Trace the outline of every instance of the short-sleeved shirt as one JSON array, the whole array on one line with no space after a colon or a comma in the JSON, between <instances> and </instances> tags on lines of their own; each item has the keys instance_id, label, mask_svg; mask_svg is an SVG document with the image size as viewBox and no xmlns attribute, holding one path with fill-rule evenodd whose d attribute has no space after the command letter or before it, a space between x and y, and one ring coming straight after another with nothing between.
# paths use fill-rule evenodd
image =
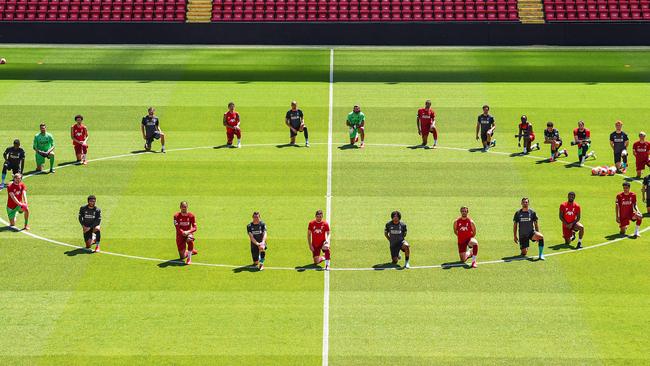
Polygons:
<instances>
[{"instance_id":1,"label":"short-sleeved shirt","mask_svg":"<svg viewBox=\"0 0 650 366\"><path fill-rule=\"evenodd\" d=\"M645 186L646 196L646 202L649 207L650 205L650 174L644 178L642 184L644 188Z\"/></svg>"},{"instance_id":2,"label":"short-sleeved shirt","mask_svg":"<svg viewBox=\"0 0 650 366\"><path fill-rule=\"evenodd\" d=\"M572 223L576 221L581 212L581 208L578 204L574 202L571 203L567 201L560 204L560 211L565 222Z\"/></svg>"},{"instance_id":3,"label":"short-sleeved shirt","mask_svg":"<svg viewBox=\"0 0 650 366\"><path fill-rule=\"evenodd\" d=\"M6 156L6 160L10 165L15 166L19 166L21 161L25 159L25 151L21 148L20 147L16 148L12 146L6 149L3 156Z\"/></svg>"},{"instance_id":4,"label":"short-sleeved shirt","mask_svg":"<svg viewBox=\"0 0 650 366\"><path fill-rule=\"evenodd\" d=\"M435 119L435 112L430 108L428 109L424 108L420 108L418 111L417 117L421 124L427 125L431 125Z\"/></svg>"},{"instance_id":5,"label":"short-sleeved shirt","mask_svg":"<svg viewBox=\"0 0 650 366\"><path fill-rule=\"evenodd\" d=\"M54 141L53 136L49 133L47 132L44 134L39 133L35 135L34 139L34 143L33 145L34 149L41 151L47 151L51 149L54 145Z\"/></svg>"},{"instance_id":6,"label":"short-sleeved shirt","mask_svg":"<svg viewBox=\"0 0 650 366\"><path fill-rule=\"evenodd\" d=\"M240 122L240 116L238 112L234 111L230 112L231 111L227 111L224 115L227 127L232 128L232 127L236 127Z\"/></svg>"},{"instance_id":7,"label":"short-sleeved shirt","mask_svg":"<svg viewBox=\"0 0 650 366\"><path fill-rule=\"evenodd\" d=\"M456 230L458 239L458 243L462 244L466 242L472 238L476 234L473 230L472 225L473 221L469 217L465 218L460 217L454 222L454 226Z\"/></svg>"},{"instance_id":8,"label":"short-sleeved shirt","mask_svg":"<svg viewBox=\"0 0 650 366\"><path fill-rule=\"evenodd\" d=\"M489 114L488 115L480 114L477 119L477 121L480 126L482 132L486 132L492 128L492 125L495 125L495 120L493 116Z\"/></svg>"},{"instance_id":9,"label":"short-sleeved shirt","mask_svg":"<svg viewBox=\"0 0 650 366\"><path fill-rule=\"evenodd\" d=\"M616 200L617 205L618 203L619 216L624 217L631 218L634 212L634 208L637 202L636 198L636 194L634 192L630 192L626 195L623 191L617 195Z\"/></svg>"},{"instance_id":10,"label":"short-sleeved shirt","mask_svg":"<svg viewBox=\"0 0 650 366\"><path fill-rule=\"evenodd\" d=\"M519 131L520 135L524 136L528 136L532 134L533 133L533 129L532 124L528 123L520 123L519 126Z\"/></svg>"},{"instance_id":11,"label":"short-sleeved shirt","mask_svg":"<svg viewBox=\"0 0 650 366\"><path fill-rule=\"evenodd\" d=\"M87 205L80 207L78 219L81 225L87 227L94 227L100 225L101 221L101 209L96 206L91 208Z\"/></svg>"},{"instance_id":12,"label":"short-sleeved shirt","mask_svg":"<svg viewBox=\"0 0 650 366\"><path fill-rule=\"evenodd\" d=\"M573 130L573 134L575 138L576 136L578 140L585 140L590 139L590 130L586 128L582 130L578 129L580 128L576 128ZM582 147L582 143L580 143L579 142L578 147Z\"/></svg>"},{"instance_id":13,"label":"short-sleeved shirt","mask_svg":"<svg viewBox=\"0 0 650 366\"><path fill-rule=\"evenodd\" d=\"M635 155L638 160L644 161L648 159L648 156L650 152L650 142L646 141L640 142L642 141L638 141L633 144L633 150Z\"/></svg>"},{"instance_id":14,"label":"short-sleeved shirt","mask_svg":"<svg viewBox=\"0 0 650 366\"><path fill-rule=\"evenodd\" d=\"M266 231L266 226L264 222L260 220L260 222L256 224L252 222L247 225L247 231L248 233L253 235L253 237L258 243L262 241L264 236L264 234Z\"/></svg>"},{"instance_id":15,"label":"short-sleeved shirt","mask_svg":"<svg viewBox=\"0 0 650 366\"><path fill-rule=\"evenodd\" d=\"M516 212L513 218L513 222L518 223L518 229L519 237L526 237L532 235L535 230L534 227L534 222L538 222L538 217L535 211L529 208L528 211L524 211L521 209Z\"/></svg>"},{"instance_id":16,"label":"short-sleeved shirt","mask_svg":"<svg viewBox=\"0 0 650 366\"><path fill-rule=\"evenodd\" d=\"M385 226L385 233L389 236L389 240L391 245L401 245L405 239L407 232L407 226L404 222L400 221L396 224L392 221L387 222Z\"/></svg>"},{"instance_id":17,"label":"short-sleeved shirt","mask_svg":"<svg viewBox=\"0 0 650 366\"><path fill-rule=\"evenodd\" d=\"M323 244L326 239L326 235L330 230L329 224L324 220L318 223L315 219L309 222L308 229L311 233L312 237L312 245L319 246Z\"/></svg>"},{"instance_id":18,"label":"short-sleeved shirt","mask_svg":"<svg viewBox=\"0 0 650 366\"><path fill-rule=\"evenodd\" d=\"M82 142L88 137L88 133L87 128L86 126L82 124L81 126L74 124L72 127L72 132L74 137L73 144L79 144L75 141L79 141Z\"/></svg>"},{"instance_id":19,"label":"short-sleeved shirt","mask_svg":"<svg viewBox=\"0 0 650 366\"><path fill-rule=\"evenodd\" d=\"M12 182L7 189L8 197L7 208L14 209L18 206L10 196L13 193L17 200L24 203L23 196L27 189L23 182L16 184Z\"/></svg>"},{"instance_id":20,"label":"short-sleeved shirt","mask_svg":"<svg viewBox=\"0 0 650 366\"><path fill-rule=\"evenodd\" d=\"M552 131L548 131L548 129L544 129L544 135L546 140L551 140L560 141L561 139L559 133L559 131L555 128L553 128Z\"/></svg>"},{"instance_id":21,"label":"short-sleeved shirt","mask_svg":"<svg viewBox=\"0 0 650 366\"><path fill-rule=\"evenodd\" d=\"M141 123L145 128L145 133L147 137L150 137L154 135L157 130L157 128L159 125L159 121L158 117L154 116L153 117L148 115L142 118L142 122Z\"/></svg>"},{"instance_id":22,"label":"short-sleeved shirt","mask_svg":"<svg viewBox=\"0 0 650 366\"><path fill-rule=\"evenodd\" d=\"M302 122L301 122L304 117L302 110L298 109L294 110L288 110L286 114L285 119L289 120L290 125L295 128L299 128Z\"/></svg>"},{"instance_id":23,"label":"short-sleeved shirt","mask_svg":"<svg viewBox=\"0 0 650 366\"><path fill-rule=\"evenodd\" d=\"M182 235L180 231L187 231L193 228L196 224L196 220L193 214L189 212L184 216L180 211L174 215L174 225L176 229L177 236Z\"/></svg>"},{"instance_id":24,"label":"short-sleeved shirt","mask_svg":"<svg viewBox=\"0 0 650 366\"><path fill-rule=\"evenodd\" d=\"M347 121L353 126L357 126L361 125L361 123L365 122L365 116L363 112L356 113L354 112L350 112L347 116Z\"/></svg>"},{"instance_id":25,"label":"short-sleeved shirt","mask_svg":"<svg viewBox=\"0 0 650 366\"><path fill-rule=\"evenodd\" d=\"M610 141L613 142L614 147L613 145L615 151L619 152L625 149L625 142L629 140L627 134L621 130L620 134L615 131L610 134Z\"/></svg>"}]
</instances>

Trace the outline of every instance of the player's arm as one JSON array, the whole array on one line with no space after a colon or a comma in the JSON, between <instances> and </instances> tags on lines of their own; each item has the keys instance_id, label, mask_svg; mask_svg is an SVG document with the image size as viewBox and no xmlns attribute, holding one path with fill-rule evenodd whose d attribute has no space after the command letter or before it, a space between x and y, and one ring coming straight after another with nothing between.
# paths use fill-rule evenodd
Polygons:
<instances>
[{"instance_id":1,"label":"player's arm","mask_svg":"<svg viewBox=\"0 0 650 366\"><path fill-rule=\"evenodd\" d=\"M416 125L418 132L418 134L421 134L421 123L419 113L416 117Z\"/></svg>"},{"instance_id":2,"label":"player's arm","mask_svg":"<svg viewBox=\"0 0 650 366\"><path fill-rule=\"evenodd\" d=\"M496 127L496 125L494 121L491 124L491 126L489 132L489 133L493 133Z\"/></svg>"},{"instance_id":3,"label":"player's arm","mask_svg":"<svg viewBox=\"0 0 650 366\"><path fill-rule=\"evenodd\" d=\"M646 187L647 186L643 185L641 190L642 194L642 200L643 202L647 202L646 193Z\"/></svg>"},{"instance_id":4,"label":"player's arm","mask_svg":"<svg viewBox=\"0 0 650 366\"><path fill-rule=\"evenodd\" d=\"M285 116L285 122L286 126L288 126L292 131L293 129L293 128L290 123L290 115L288 111L287 114Z\"/></svg>"},{"instance_id":5,"label":"player's arm","mask_svg":"<svg viewBox=\"0 0 650 366\"><path fill-rule=\"evenodd\" d=\"M38 136L37 134L34 138L33 145L33 150L37 152L39 152L37 144L37 140Z\"/></svg>"},{"instance_id":6,"label":"player's arm","mask_svg":"<svg viewBox=\"0 0 650 366\"><path fill-rule=\"evenodd\" d=\"M563 225L567 225L568 224L564 217L562 210L562 207L560 207L559 212L559 217Z\"/></svg>"},{"instance_id":7,"label":"player's arm","mask_svg":"<svg viewBox=\"0 0 650 366\"><path fill-rule=\"evenodd\" d=\"M89 134L87 128L84 128L85 134L85 138L82 142L83 145L86 145L87 143L88 137L89 139Z\"/></svg>"},{"instance_id":8,"label":"player's arm","mask_svg":"<svg viewBox=\"0 0 650 366\"><path fill-rule=\"evenodd\" d=\"M8 157L9 151L7 148L3 154L3 158L6 163L8 161Z\"/></svg>"},{"instance_id":9,"label":"player's arm","mask_svg":"<svg viewBox=\"0 0 650 366\"><path fill-rule=\"evenodd\" d=\"M240 117L239 113L236 113L236 125L233 127L236 129L240 129Z\"/></svg>"},{"instance_id":10,"label":"player's arm","mask_svg":"<svg viewBox=\"0 0 650 366\"><path fill-rule=\"evenodd\" d=\"M629 144L629 140L625 134L624 143L624 148L627 149Z\"/></svg>"},{"instance_id":11,"label":"player's arm","mask_svg":"<svg viewBox=\"0 0 650 366\"><path fill-rule=\"evenodd\" d=\"M248 232L248 235L250 239L251 243L256 244L254 245L258 245L261 243L257 242L257 241L254 237L254 235L250 232Z\"/></svg>"},{"instance_id":12,"label":"player's arm","mask_svg":"<svg viewBox=\"0 0 650 366\"><path fill-rule=\"evenodd\" d=\"M580 144L582 141L583 140L580 140L577 133L577 129L574 129L573 133L574 141L576 144Z\"/></svg>"},{"instance_id":13,"label":"player's arm","mask_svg":"<svg viewBox=\"0 0 650 366\"><path fill-rule=\"evenodd\" d=\"M519 243L518 236L518 223L515 221L513 225L513 229L514 241L515 243Z\"/></svg>"},{"instance_id":14,"label":"player's arm","mask_svg":"<svg viewBox=\"0 0 650 366\"><path fill-rule=\"evenodd\" d=\"M22 154L20 161L20 173L22 174L24 170L25 158L24 154Z\"/></svg>"},{"instance_id":15,"label":"player's arm","mask_svg":"<svg viewBox=\"0 0 650 366\"><path fill-rule=\"evenodd\" d=\"M518 135L517 133L518 140L518 144L520 148L520 143L523 136L524 130L520 127L522 126L518 126Z\"/></svg>"},{"instance_id":16,"label":"player's arm","mask_svg":"<svg viewBox=\"0 0 650 366\"><path fill-rule=\"evenodd\" d=\"M51 148L45 152L48 154L52 152L55 148L55 144L54 139L51 135L49 138L51 144Z\"/></svg>"},{"instance_id":17,"label":"player's arm","mask_svg":"<svg viewBox=\"0 0 650 366\"><path fill-rule=\"evenodd\" d=\"M307 233L307 237L308 245L310 250L313 251L312 238L312 232L310 228L309 227Z\"/></svg>"},{"instance_id":18,"label":"player's arm","mask_svg":"<svg viewBox=\"0 0 650 366\"><path fill-rule=\"evenodd\" d=\"M390 241L389 231L388 224L385 228L384 233L385 238Z\"/></svg>"},{"instance_id":19,"label":"player's arm","mask_svg":"<svg viewBox=\"0 0 650 366\"><path fill-rule=\"evenodd\" d=\"M536 232L539 232L539 225L538 220L536 220L532 223L534 223L534 227Z\"/></svg>"},{"instance_id":20,"label":"player's arm","mask_svg":"<svg viewBox=\"0 0 650 366\"><path fill-rule=\"evenodd\" d=\"M457 221L454 221L453 224L453 229L454 235L458 235L458 232L456 224Z\"/></svg>"},{"instance_id":21,"label":"player's arm","mask_svg":"<svg viewBox=\"0 0 650 366\"><path fill-rule=\"evenodd\" d=\"M618 200L615 205L615 214L616 222L619 223L620 223L619 207Z\"/></svg>"},{"instance_id":22,"label":"player's arm","mask_svg":"<svg viewBox=\"0 0 650 366\"><path fill-rule=\"evenodd\" d=\"M477 232L477 229L474 221L472 220L469 222L471 223L472 235L473 237L476 236Z\"/></svg>"},{"instance_id":23,"label":"player's arm","mask_svg":"<svg viewBox=\"0 0 650 366\"><path fill-rule=\"evenodd\" d=\"M476 140L480 139L479 138L480 124L480 116L478 122L477 120L476 129Z\"/></svg>"},{"instance_id":24,"label":"player's arm","mask_svg":"<svg viewBox=\"0 0 650 366\"><path fill-rule=\"evenodd\" d=\"M226 126L227 128L227 119L226 114L224 114L223 119L223 126Z\"/></svg>"},{"instance_id":25,"label":"player's arm","mask_svg":"<svg viewBox=\"0 0 650 366\"><path fill-rule=\"evenodd\" d=\"M96 210L96 214L95 219L93 223L93 226L99 226L101 223L102 218L101 213L101 211L98 207Z\"/></svg>"},{"instance_id":26,"label":"player's arm","mask_svg":"<svg viewBox=\"0 0 650 366\"><path fill-rule=\"evenodd\" d=\"M187 234L189 234L193 233L197 231L197 225L195 217L192 217L190 229L187 232Z\"/></svg>"},{"instance_id":27,"label":"player's arm","mask_svg":"<svg viewBox=\"0 0 650 366\"><path fill-rule=\"evenodd\" d=\"M610 145L613 150L614 148L614 142L612 138L610 136Z\"/></svg>"},{"instance_id":28,"label":"player's arm","mask_svg":"<svg viewBox=\"0 0 650 366\"><path fill-rule=\"evenodd\" d=\"M267 231L265 228L263 232L262 243L266 243L267 237Z\"/></svg>"},{"instance_id":29,"label":"player's arm","mask_svg":"<svg viewBox=\"0 0 650 366\"><path fill-rule=\"evenodd\" d=\"M81 143L78 140L77 141L74 135L74 126L71 126L70 129L70 134L71 138L73 141L74 142Z\"/></svg>"}]
</instances>

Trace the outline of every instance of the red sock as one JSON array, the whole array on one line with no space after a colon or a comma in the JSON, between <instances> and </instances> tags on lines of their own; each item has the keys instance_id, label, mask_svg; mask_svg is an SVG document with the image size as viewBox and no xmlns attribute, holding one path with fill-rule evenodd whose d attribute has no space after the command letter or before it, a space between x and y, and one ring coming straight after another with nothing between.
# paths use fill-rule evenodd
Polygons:
<instances>
[{"instance_id":1,"label":"red sock","mask_svg":"<svg viewBox=\"0 0 650 366\"><path fill-rule=\"evenodd\" d=\"M324 250L323 253L324 251L324 255L326 260L330 260L330 250Z\"/></svg>"},{"instance_id":2,"label":"red sock","mask_svg":"<svg viewBox=\"0 0 650 366\"><path fill-rule=\"evenodd\" d=\"M477 256L478 252L478 244L475 244L473 247L472 251L473 255L473 256Z\"/></svg>"}]
</instances>

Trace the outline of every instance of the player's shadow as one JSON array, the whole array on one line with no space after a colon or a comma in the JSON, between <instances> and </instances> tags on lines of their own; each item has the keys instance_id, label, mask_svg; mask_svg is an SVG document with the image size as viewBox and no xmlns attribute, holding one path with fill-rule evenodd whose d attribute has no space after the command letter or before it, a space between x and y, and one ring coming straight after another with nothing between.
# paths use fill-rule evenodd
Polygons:
<instances>
[{"instance_id":1,"label":"player's shadow","mask_svg":"<svg viewBox=\"0 0 650 366\"><path fill-rule=\"evenodd\" d=\"M373 265L372 268L375 270L383 270L396 269L398 270L403 268L398 264L396 264L391 262L387 262L385 263L381 263Z\"/></svg>"},{"instance_id":2,"label":"player's shadow","mask_svg":"<svg viewBox=\"0 0 650 366\"><path fill-rule=\"evenodd\" d=\"M252 272L259 272L259 270L257 266L252 264L248 265L246 265L232 269L233 273Z\"/></svg>"},{"instance_id":3,"label":"player's shadow","mask_svg":"<svg viewBox=\"0 0 650 366\"><path fill-rule=\"evenodd\" d=\"M64 254L71 257L79 255L93 254L94 252L90 250L83 248L78 248L64 252Z\"/></svg>"},{"instance_id":4,"label":"player's shadow","mask_svg":"<svg viewBox=\"0 0 650 366\"><path fill-rule=\"evenodd\" d=\"M564 168L577 168L581 167L580 163L578 162L571 162L573 163L566 164L565 163Z\"/></svg>"},{"instance_id":5,"label":"player's shadow","mask_svg":"<svg viewBox=\"0 0 650 366\"><path fill-rule=\"evenodd\" d=\"M23 177L34 175L44 174L47 172L44 170L39 171L35 170L30 170L32 171L23 172Z\"/></svg>"},{"instance_id":6,"label":"player's shadow","mask_svg":"<svg viewBox=\"0 0 650 366\"><path fill-rule=\"evenodd\" d=\"M468 149L468 151L473 153L478 152L488 152L481 147L479 148L472 148Z\"/></svg>"},{"instance_id":7,"label":"player's shadow","mask_svg":"<svg viewBox=\"0 0 650 366\"><path fill-rule=\"evenodd\" d=\"M5 232L10 231L17 232L21 231L21 230L15 227L9 226L3 226L5 227L0 227L0 232Z\"/></svg>"},{"instance_id":8,"label":"player's shadow","mask_svg":"<svg viewBox=\"0 0 650 366\"><path fill-rule=\"evenodd\" d=\"M627 237L627 235L625 234L621 234L618 232L616 233L615 233L605 236L605 239L609 240L613 240Z\"/></svg>"},{"instance_id":9,"label":"player's shadow","mask_svg":"<svg viewBox=\"0 0 650 366\"><path fill-rule=\"evenodd\" d=\"M541 159L536 161L535 163L538 164L543 164L552 163L551 159L549 158L545 158L547 159Z\"/></svg>"},{"instance_id":10,"label":"player's shadow","mask_svg":"<svg viewBox=\"0 0 650 366\"><path fill-rule=\"evenodd\" d=\"M504 262L508 262L525 261L535 261L535 259L526 255L519 254L517 255L503 257L501 258Z\"/></svg>"},{"instance_id":11,"label":"player's shadow","mask_svg":"<svg viewBox=\"0 0 650 366\"><path fill-rule=\"evenodd\" d=\"M302 146L297 144L285 143L287 144L279 144L274 147L279 148L285 148L290 147L299 148Z\"/></svg>"},{"instance_id":12,"label":"player's shadow","mask_svg":"<svg viewBox=\"0 0 650 366\"><path fill-rule=\"evenodd\" d=\"M340 150L345 150L356 149L360 149L360 147L355 144L346 144L336 147Z\"/></svg>"},{"instance_id":13,"label":"player's shadow","mask_svg":"<svg viewBox=\"0 0 650 366\"><path fill-rule=\"evenodd\" d=\"M471 265L465 262L459 260L459 261L450 262L442 263L441 265L441 269L447 270L455 268L459 268L470 269Z\"/></svg>"},{"instance_id":14,"label":"player's shadow","mask_svg":"<svg viewBox=\"0 0 650 366\"><path fill-rule=\"evenodd\" d=\"M222 145L214 146L213 149L226 149L233 148L233 145L223 144Z\"/></svg>"},{"instance_id":15,"label":"player's shadow","mask_svg":"<svg viewBox=\"0 0 650 366\"><path fill-rule=\"evenodd\" d=\"M414 145L410 146L407 146L407 148L412 150L423 149L430 149L430 147L426 145Z\"/></svg>"},{"instance_id":16,"label":"player's shadow","mask_svg":"<svg viewBox=\"0 0 650 366\"><path fill-rule=\"evenodd\" d=\"M185 262L178 258L174 258L176 259L171 259L164 262L160 263L157 265L159 268L176 267L181 267L186 266Z\"/></svg>"},{"instance_id":17,"label":"player's shadow","mask_svg":"<svg viewBox=\"0 0 650 366\"><path fill-rule=\"evenodd\" d=\"M623 179L625 180L623 181L631 182L635 181L639 181L643 179L641 178L631 177L627 177Z\"/></svg>"},{"instance_id":18,"label":"player's shadow","mask_svg":"<svg viewBox=\"0 0 650 366\"><path fill-rule=\"evenodd\" d=\"M299 272L303 272L309 270L323 270L323 268L319 265L312 263L307 264L302 266L296 266L295 269Z\"/></svg>"},{"instance_id":19,"label":"player's shadow","mask_svg":"<svg viewBox=\"0 0 650 366\"><path fill-rule=\"evenodd\" d=\"M80 165L80 162L76 161L70 161L57 164L58 167L62 167L70 165Z\"/></svg>"},{"instance_id":20,"label":"player's shadow","mask_svg":"<svg viewBox=\"0 0 650 366\"><path fill-rule=\"evenodd\" d=\"M515 152L517 153L512 153L508 156L511 157L522 157L528 155L527 153L525 154L522 152Z\"/></svg>"},{"instance_id":21,"label":"player's shadow","mask_svg":"<svg viewBox=\"0 0 650 366\"><path fill-rule=\"evenodd\" d=\"M555 251L565 249L570 249L574 250L578 249L574 246L569 245L571 244L562 243L554 245L548 247Z\"/></svg>"},{"instance_id":22,"label":"player's shadow","mask_svg":"<svg viewBox=\"0 0 650 366\"><path fill-rule=\"evenodd\" d=\"M132 154L140 154L148 152L152 153L156 153L156 151L152 150L146 150L142 149L140 150L136 150L129 152Z\"/></svg>"}]
</instances>

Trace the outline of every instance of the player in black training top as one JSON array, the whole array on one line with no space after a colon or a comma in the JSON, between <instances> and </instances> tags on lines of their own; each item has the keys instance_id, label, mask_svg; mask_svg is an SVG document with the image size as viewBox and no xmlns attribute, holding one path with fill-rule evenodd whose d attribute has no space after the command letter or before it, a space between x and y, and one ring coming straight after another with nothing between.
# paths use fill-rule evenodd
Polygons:
<instances>
[{"instance_id":1,"label":"player in black training top","mask_svg":"<svg viewBox=\"0 0 650 366\"><path fill-rule=\"evenodd\" d=\"M94 252L99 252L100 248L101 232L100 233L101 211L96 205L96 197L93 195L89 195L87 199L88 204L79 208L79 216L78 218L83 230L84 241L87 249L90 249L92 244L96 245Z\"/></svg>"},{"instance_id":2,"label":"player in black training top","mask_svg":"<svg viewBox=\"0 0 650 366\"><path fill-rule=\"evenodd\" d=\"M479 115L477 119L476 132L476 140L480 139L479 138L479 131L483 147L483 150L486 151L491 147L496 146L496 139L493 139L493 136L495 128L495 120L493 116L489 114L489 106L484 104L483 109L483 113Z\"/></svg>"},{"instance_id":3,"label":"player in black training top","mask_svg":"<svg viewBox=\"0 0 650 366\"><path fill-rule=\"evenodd\" d=\"M20 141L17 139L15 139L12 147L8 147L3 154L4 162L2 170L2 174L1 178L0 189L5 188L5 180L7 175L7 171L11 170L13 175L18 174L18 173L22 174L24 169L25 152L20 146Z\"/></svg>"},{"instance_id":4,"label":"player in black training top","mask_svg":"<svg viewBox=\"0 0 650 366\"><path fill-rule=\"evenodd\" d=\"M538 217L535 211L529 208L529 199L525 197L521 201L522 208L515 212L513 220L514 224L513 228L514 238L514 242L519 245L521 252L521 256L526 256L531 241L538 242L539 252L539 260L544 260L545 258L543 254L544 242L543 234L539 230Z\"/></svg>"},{"instance_id":5,"label":"player in black training top","mask_svg":"<svg viewBox=\"0 0 650 366\"><path fill-rule=\"evenodd\" d=\"M142 118L141 127L142 136L145 141L144 149L147 151L151 151L151 146L154 139L160 139L161 143L161 152L165 154L165 134L161 130L159 126L159 121L158 117L154 115L155 111L155 108L149 106L148 110L148 114Z\"/></svg>"},{"instance_id":6,"label":"player in black training top","mask_svg":"<svg viewBox=\"0 0 650 366\"><path fill-rule=\"evenodd\" d=\"M559 132L554 126L553 122L547 122L547 127L544 131L544 144L551 144L551 154L549 160L551 162L555 161L562 153L566 157L568 157L568 153L566 149L560 150L560 148L562 145L562 141L560 137Z\"/></svg>"},{"instance_id":7,"label":"player in black training top","mask_svg":"<svg viewBox=\"0 0 650 366\"><path fill-rule=\"evenodd\" d=\"M623 121L617 120L615 124L615 131L610 134L610 146L612 147L614 155L614 162L616 166L618 173L625 173L627 165L627 148L629 144L629 139L626 133L622 131Z\"/></svg>"},{"instance_id":8,"label":"player in black training top","mask_svg":"<svg viewBox=\"0 0 650 366\"><path fill-rule=\"evenodd\" d=\"M264 268L265 257L268 247L266 242L267 238L267 231L265 223L260 220L260 213L256 211L252 216L252 222L247 225L247 232L249 236L250 242L251 255L255 266L257 266L261 272Z\"/></svg>"},{"instance_id":9,"label":"player in black training top","mask_svg":"<svg viewBox=\"0 0 650 366\"><path fill-rule=\"evenodd\" d=\"M407 225L401 221L401 214L398 210L391 213L391 220L386 224L384 233L386 238L390 244L390 251L393 265L396 265L401 257L400 255L400 251L405 252L405 261L404 268L410 268L409 260L410 254L410 245L405 239L407 232Z\"/></svg>"},{"instance_id":10,"label":"player in black training top","mask_svg":"<svg viewBox=\"0 0 650 366\"><path fill-rule=\"evenodd\" d=\"M647 209L647 213L650 214L650 174L644 178L642 184L642 200L645 201Z\"/></svg>"},{"instance_id":11,"label":"player in black training top","mask_svg":"<svg viewBox=\"0 0 650 366\"><path fill-rule=\"evenodd\" d=\"M295 146L296 135L297 137L298 132L303 132L305 139L305 146L309 148L308 130L304 122L304 115L301 109L297 109L297 101L291 101L291 109L286 113L285 120L285 124L289 127L290 131L290 144Z\"/></svg>"}]
</instances>

